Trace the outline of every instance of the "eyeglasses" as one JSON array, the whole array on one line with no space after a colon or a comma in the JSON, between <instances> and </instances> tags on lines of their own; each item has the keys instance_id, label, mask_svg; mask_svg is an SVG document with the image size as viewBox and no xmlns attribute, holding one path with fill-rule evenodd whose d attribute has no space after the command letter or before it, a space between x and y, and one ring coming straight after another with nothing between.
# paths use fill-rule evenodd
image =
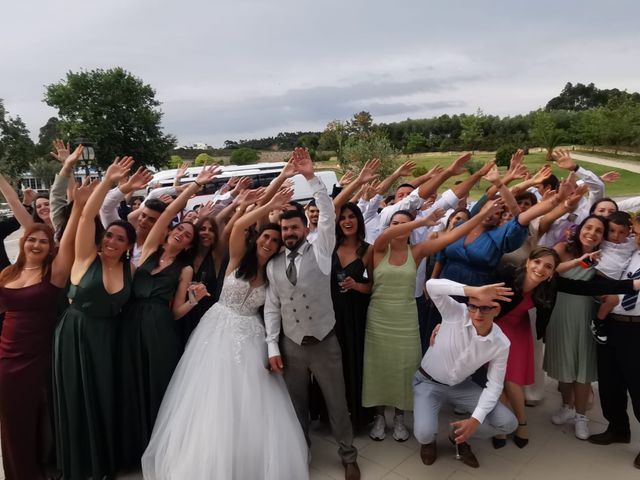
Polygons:
<instances>
[{"instance_id":1,"label":"eyeglasses","mask_svg":"<svg viewBox=\"0 0 640 480\"><path fill-rule=\"evenodd\" d=\"M467 304L468 311L473 313L474 312L478 311L482 314L489 312L495 309L497 307L493 306L478 306L474 304L468 303L470 304Z\"/></svg>"}]
</instances>

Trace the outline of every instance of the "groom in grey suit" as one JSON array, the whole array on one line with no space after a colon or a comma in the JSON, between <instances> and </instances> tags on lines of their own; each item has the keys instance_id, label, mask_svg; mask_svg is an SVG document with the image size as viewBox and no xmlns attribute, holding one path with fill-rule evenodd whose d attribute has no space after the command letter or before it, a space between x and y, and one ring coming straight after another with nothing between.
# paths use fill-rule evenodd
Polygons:
<instances>
[{"instance_id":1,"label":"groom in grey suit","mask_svg":"<svg viewBox=\"0 0 640 480\"><path fill-rule=\"evenodd\" d=\"M283 212L281 223L282 238L286 248L267 264L267 274L269 282L264 312L270 368L273 372L282 373L302 428L309 444L309 407L308 390L311 373L321 388L326 403L333 435L339 445L338 451L345 469L345 479L350 480L360 479L360 472L356 462L357 450L353 443L353 434L347 406L342 365L341 350L334 331L335 318L331 300L330 281L332 255L335 244L335 213L333 204L323 183L314 174L313 166L307 151L298 148L294 152L294 162L298 172L306 178L312 191L320 214L314 244L307 242L307 218L298 211Z\"/></svg>"}]
</instances>

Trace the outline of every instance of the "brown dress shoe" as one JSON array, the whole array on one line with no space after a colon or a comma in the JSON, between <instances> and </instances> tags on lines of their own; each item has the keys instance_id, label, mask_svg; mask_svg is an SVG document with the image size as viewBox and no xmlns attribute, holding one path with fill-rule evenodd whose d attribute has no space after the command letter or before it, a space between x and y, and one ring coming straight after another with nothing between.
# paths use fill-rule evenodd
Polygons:
<instances>
[{"instance_id":1,"label":"brown dress shoe","mask_svg":"<svg viewBox=\"0 0 640 480\"><path fill-rule=\"evenodd\" d=\"M423 444L421 447L420 454L422 461L425 465L432 465L437 458L437 448L435 438L434 441L428 444Z\"/></svg>"},{"instance_id":2,"label":"brown dress shoe","mask_svg":"<svg viewBox=\"0 0 640 480\"><path fill-rule=\"evenodd\" d=\"M594 444L601 445L608 445L613 443L617 443L630 444L630 432L622 433L612 431L608 429L603 432L599 434L590 435L588 439L589 442Z\"/></svg>"},{"instance_id":3,"label":"brown dress shoe","mask_svg":"<svg viewBox=\"0 0 640 480\"><path fill-rule=\"evenodd\" d=\"M639 452L634 461L634 466L639 469L640 469L640 454Z\"/></svg>"},{"instance_id":4,"label":"brown dress shoe","mask_svg":"<svg viewBox=\"0 0 640 480\"><path fill-rule=\"evenodd\" d=\"M344 464L345 472L345 480L360 480L361 476L361 474L357 462L352 462L354 463L348 463Z\"/></svg>"},{"instance_id":5,"label":"brown dress shoe","mask_svg":"<svg viewBox=\"0 0 640 480\"><path fill-rule=\"evenodd\" d=\"M465 442L458 444L458 451L461 457L461 461L466 465L473 468L479 468L479 463L476 457L472 451L470 445Z\"/></svg>"}]
</instances>

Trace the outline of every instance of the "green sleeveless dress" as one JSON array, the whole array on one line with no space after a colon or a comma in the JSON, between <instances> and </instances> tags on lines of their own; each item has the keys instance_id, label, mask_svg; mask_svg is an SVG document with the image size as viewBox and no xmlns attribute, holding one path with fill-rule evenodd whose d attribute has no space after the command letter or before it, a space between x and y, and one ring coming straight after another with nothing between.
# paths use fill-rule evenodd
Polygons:
<instances>
[{"instance_id":1,"label":"green sleeveless dress","mask_svg":"<svg viewBox=\"0 0 640 480\"><path fill-rule=\"evenodd\" d=\"M121 309L129 298L131 290L131 270L128 262L123 265L123 289L111 295L104 288L101 258L97 255L78 285L70 285L68 296L72 302L63 314L55 332L54 355L54 404L56 431L56 444L58 464L65 478L101 478L116 474L116 437L115 380L116 339Z\"/></svg>"},{"instance_id":2,"label":"green sleeveless dress","mask_svg":"<svg viewBox=\"0 0 640 480\"><path fill-rule=\"evenodd\" d=\"M390 248L378 266L374 269L372 294L368 310L365 336L364 355L363 390L362 403L364 407L383 406L392 406L404 410L413 410L413 398L412 379L420 363L421 353L417 307L414 294L417 270L411 251L411 246L407 246L408 252L406 262L400 266L394 266L389 263Z\"/></svg>"},{"instance_id":3,"label":"green sleeveless dress","mask_svg":"<svg viewBox=\"0 0 640 480\"><path fill-rule=\"evenodd\" d=\"M172 264L155 274L151 273L158 264L162 251L158 250L139 266L134 275L131 300L124 313L119 339L118 392L118 412L120 428L119 437L119 466L125 468L140 468L142 455L151 436L156 417L166 389L183 351L181 338L173 315L171 306L179 281L180 273L184 265L176 260Z\"/></svg>"}]
</instances>

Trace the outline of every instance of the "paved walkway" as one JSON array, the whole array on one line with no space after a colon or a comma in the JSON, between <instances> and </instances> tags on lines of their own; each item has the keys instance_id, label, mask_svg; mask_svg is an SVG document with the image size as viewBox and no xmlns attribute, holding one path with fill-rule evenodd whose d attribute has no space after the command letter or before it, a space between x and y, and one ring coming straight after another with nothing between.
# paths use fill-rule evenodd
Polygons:
<instances>
[{"instance_id":1,"label":"paved walkway","mask_svg":"<svg viewBox=\"0 0 640 480\"><path fill-rule=\"evenodd\" d=\"M640 162L632 160L621 160L608 158L604 158L593 155L588 155L571 152L572 158L576 160L580 160L603 165L626 170L632 172L636 173L640 173Z\"/></svg>"}]
</instances>

